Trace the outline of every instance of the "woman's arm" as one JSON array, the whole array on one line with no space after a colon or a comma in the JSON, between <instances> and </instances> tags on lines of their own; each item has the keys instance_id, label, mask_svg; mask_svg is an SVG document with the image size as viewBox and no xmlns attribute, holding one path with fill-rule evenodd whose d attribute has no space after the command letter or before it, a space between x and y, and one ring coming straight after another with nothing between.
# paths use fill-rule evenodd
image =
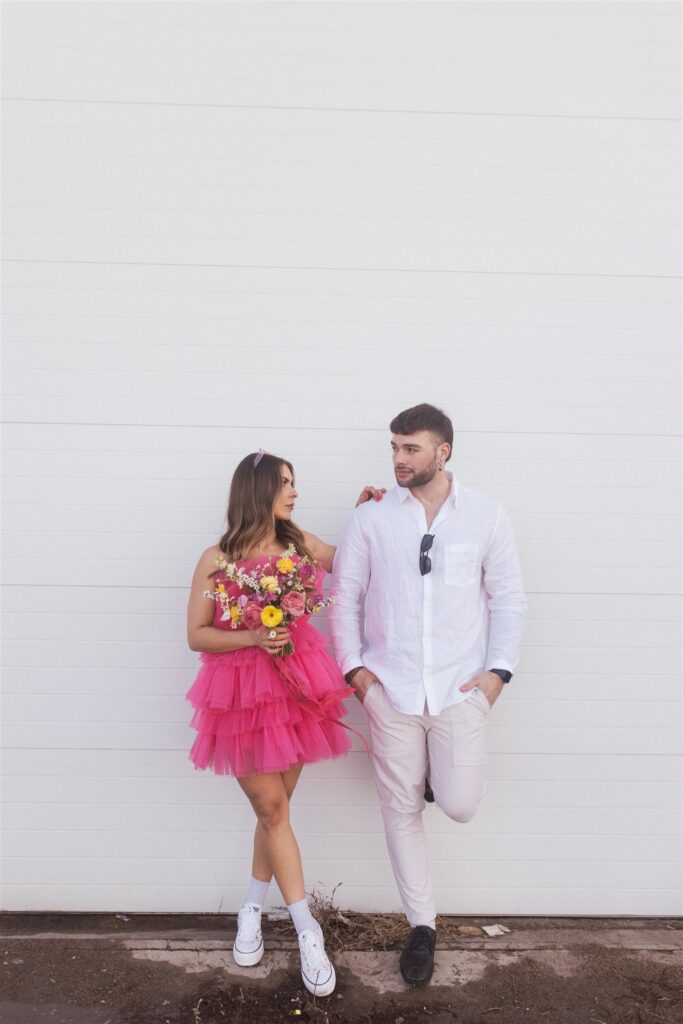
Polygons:
<instances>
[{"instance_id":1,"label":"woman's arm","mask_svg":"<svg viewBox=\"0 0 683 1024\"><path fill-rule=\"evenodd\" d=\"M258 646L270 653L274 653L290 639L289 630L282 628L277 629L277 638L272 641L269 637L269 631L264 626L254 630L225 630L214 627L215 601L204 596L205 591L214 589L214 579L212 575L216 570L216 556L220 553L217 545L206 550L200 558L193 577L187 612L187 634L189 647L194 651L216 653L228 652L252 646Z\"/></svg>"},{"instance_id":2,"label":"woman's arm","mask_svg":"<svg viewBox=\"0 0 683 1024\"><path fill-rule=\"evenodd\" d=\"M327 544L314 535L304 531L304 538L306 545L313 555L315 559L327 573L332 573L332 565L336 549L334 545Z\"/></svg>"}]
</instances>

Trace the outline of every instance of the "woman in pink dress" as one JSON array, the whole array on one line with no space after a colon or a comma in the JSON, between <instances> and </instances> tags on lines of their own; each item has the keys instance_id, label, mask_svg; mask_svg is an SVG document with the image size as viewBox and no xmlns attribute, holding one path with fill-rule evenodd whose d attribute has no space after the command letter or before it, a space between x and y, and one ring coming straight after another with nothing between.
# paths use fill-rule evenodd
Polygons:
<instances>
[{"instance_id":1,"label":"woman in pink dress","mask_svg":"<svg viewBox=\"0 0 683 1024\"><path fill-rule=\"evenodd\" d=\"M325 572L330 572L335 549L298 527L292 520L296 493L292 463L261 451L247 456L238 466L232 479L227 515L228 529L218 544L203 552L194 574L188 609L188 641L192 650L201 652L202 667L187 696L196 710L191 724L198 731L190 756L196 767L236 777L256 813L251 881L239 916L232 956L241 967L255 965L262 959L261 911L271 879L275 877L298 934L303 982L315 995L329 995L335 988L335 971L325 952L322 933L307 904L300 851L289 821L289 804L304 764L346 754L350 746L349 735L339 721L346 713L341 701L353 693L326 649L323 636L302 617L293 628L231 628L229 621L222 621L219 603L204 595L222 583L232 596L240 596L239 585L226 579L215 566L223 557L248 569L273 565L294 544L297 555L315 559L318 590ZM286 655L287 673L273 658L290 640L295 641L295 653ZM367 486L358 501L380 498L381 492ZM299 693L286 682L296 677Z\"/></svg>"}]
</instances>

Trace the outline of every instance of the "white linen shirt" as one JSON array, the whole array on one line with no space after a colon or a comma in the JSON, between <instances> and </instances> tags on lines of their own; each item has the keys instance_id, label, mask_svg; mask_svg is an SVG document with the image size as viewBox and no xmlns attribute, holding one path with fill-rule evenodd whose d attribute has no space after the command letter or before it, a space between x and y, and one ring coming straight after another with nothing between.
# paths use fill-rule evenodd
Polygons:
<instances>
[{"instance_id":1,"label":"white linen shirt","mask_svg":"<svg viewBox=\"0 0 683 1024\"><path fill-rule=\"evenodd\" d=\"M378 502L368 501L355 510L334 558L330 624L335 653L343 674L362 664L378 676L394 709L407 714L436 714L471 695L460 691L459 686L486 668L514 670L518 659L526 606L521 572L510 520L503 508L494 500L463 487L451 477L451 491L428 529L424 507L406 488L394 487ZM419 570L420 541L427 532L435 536L430 552L432 570L422 577Z\"/></svg>"}]
</instances>

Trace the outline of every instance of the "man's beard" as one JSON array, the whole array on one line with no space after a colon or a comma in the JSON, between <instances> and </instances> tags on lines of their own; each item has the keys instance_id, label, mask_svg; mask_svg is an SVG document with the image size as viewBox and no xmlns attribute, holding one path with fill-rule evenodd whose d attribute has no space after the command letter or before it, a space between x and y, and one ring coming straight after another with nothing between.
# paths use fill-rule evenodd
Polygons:
<instances>
[{"instance_id":1,"label":"man's beard","mask_svg":"<svg viewBox=\"0 0 683 1024\"><path fill-rule=\"evenodd\" d=\"M432 468L425 470L420 473L416 474L410 479L403 481L397 480L397 485L404 487L419 487L427 484L435 477L437 470L436 463Z\"/></svg>"}]
</instances>

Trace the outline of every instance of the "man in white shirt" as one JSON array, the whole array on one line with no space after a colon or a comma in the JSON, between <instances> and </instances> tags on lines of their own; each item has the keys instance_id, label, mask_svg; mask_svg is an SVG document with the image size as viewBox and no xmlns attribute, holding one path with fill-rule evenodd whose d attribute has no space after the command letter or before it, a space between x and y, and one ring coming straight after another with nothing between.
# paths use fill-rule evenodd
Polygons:
<instances>
[{"instance_id":1,"label":"man in white shirt","mask_svg":"<svg viewBox=\"0 0 683 1024\"><path fill-rule=\"evenodd\" d=\"M433 405L422 404L402 412L391 422L393 462L397 485L380 500L367 502L356 509L335 555L331 628L336 655L345 676L366 710L372 739L374 769L391 863L411 932L400 961L402 975L409 984L427 984L433 972L436 916L422 815L425 798L432 799L453 821L466 822L474 816L484 791L487 756L484 725L490 709L513 674L518 659L526 605L518 558L509 517L497 502L464 487L444 469L452 453L453 431L450 419Z\"/></svg>"}]
</instances>

